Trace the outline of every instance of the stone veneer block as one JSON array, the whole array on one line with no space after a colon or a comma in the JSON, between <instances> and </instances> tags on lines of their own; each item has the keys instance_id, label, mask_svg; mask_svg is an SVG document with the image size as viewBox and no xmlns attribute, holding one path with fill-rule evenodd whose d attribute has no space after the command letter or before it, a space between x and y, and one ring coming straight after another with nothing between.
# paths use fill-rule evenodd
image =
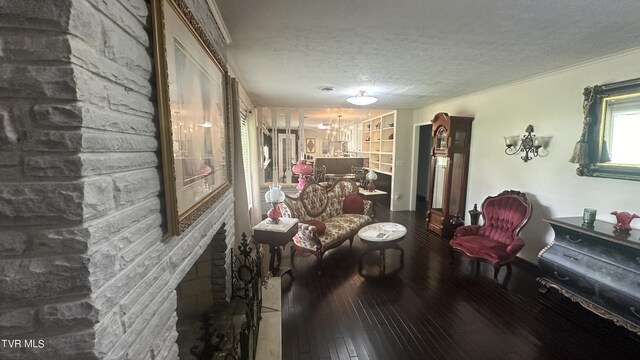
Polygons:
<instances>
[{"instance_id":1,"label":"stone veneer block","mask_svg":"<svg viewBox=\"0 0 640 360\"><path fill-rule=\"evenodd\" d=\"M24 162L24 174L31 177L77 177L82 175L82 159L79 155L73 154L74 155L63 154L59 155L39 154L34 155L25 155Z\"/></svg>"},{"instance_id":2,"label":"stone veneer block","mask_svg":"<svg viewBox=\"0 0 640 360\"><path fill-rule=\"evenodd\" d=\"M10 338L13 336L30 332L34 330L35 326L34 320L36 309L32 308L20 308L18 309L0 310L0 336L3 338Z\"/></svg>"},{"instance_id":3,"label":"stone veneer block","mask_svg":"<svg viewBox=\"0 0 640 360\"><path fill-rule=\"evenodd\" d=\"M120 338L106 359L138 359L144 357L147 351L150 351L149 346L160 333L158 327L162 328L172 317L175 313L176 305L176 300L175 291L171 291L170 293L160 297L155 298L153 301L126 331L124 336Z\"/></svg>"},{"instance_id":4,"label":"stone veneer block","mask_svg":"<svg viewBox=\"0 0 640 360\"><path fill-rule=\"evenodd\" d=\"M64 228L44 229L38 228L32 229L22 233L27 236L26 244L27 248L25 253L32 257L48 256L66 254L85 254L88 248L87 242L91 235L89 231L85 228L79 227L73 227L69 228Z\"/></svg>"},{"instance_id":5,"label":"stone veneer block","mask_svg":"<svg viewBox=\"0 0 640 360\"><path fill-rule=\"evenodd\" d=\"M87 129L105 130L123 134L135 134L155 136L156 130L156 126L153 120L147 116L139 116L116 113L102 108L92 107L84 103L82 107L77 103L73 102L68 104L37 104L33 106L33 111L37 124L44 126L66 127L73 128L82 126Z\"/></svg>"},{"instance_id":6,"label":"stone veneer block","mask_svg":"<svg viewBox=\"0 0 640 360\"><path fill-rule=\"evenodd\" d=\"M19 158L19 154L16 150L16 152L11 152L8 151L0 153L0 166L7 166L18 165L20 160Z\"/></svg>"},{"instance_id":7,"label":"stone veneer block","mask_svg":"<svg viewBox=\"0 0 640 360\"><path fill-rule=\"evenodd\" d=\"M25 299L35 299L65 297L71 295L88 295L91 291L89 279L88 262L87 256L73 255L55 256L36 258L3 259L0 263L0 287L0 308L9 307L25 303Z\"/></svg>"},{"instance_id":8,"label":"stone veneer block","mask_svg":"<svg viewBox=\"0 0 640 360\"><path fill-rule=\"evenodd\" d=\"M148 248L136 250L132 250L131 247L139 246L141 242L140 240L148 236L153 236L147 229L154 229L154 231L160 233L155 235L161 238L163 234L161 226L162 222L162 216L159 214L153 214L139 221L134 222L131 226L127 227L124 232L115 237L114 241L124 257L126 254L127 261L132 258L131 253L140 253L148 250ZM155 199L149 199L152 201Z\"/></svg>"},{"instance_id":9,"label":"stone veneer block","mask_svg":"<svg viewBox=\"0 0 640 360\"><path fill-rule=\"evenodd\" d=\"M87 228L91 235L89 242L89 247L97 246L107 241L112 241L120 236L125 237L127 231L132 229L137 225L160 214L161 209L160 200L157 198L152 198L130 207L122 210L100 221L94 221L87 224ZM147 226L153 226L148 223Z\"/></svg>"},{"instance_id":10,"label":"stone veneer block","mask_svg":"<svg viewBox=\"0 0 640 360\"><path fill-rule=\"evenodd\" d=\"M4 257L19 256L25 253L26 250L30 244L30 242L26 233L13 230L6 230L4 231L0 231L0 238L2 238L2 241L0 241L0 257Z\"/></svg>"},{"instance_id":11,"label":"stone veneer block","mask_svg":"<svg viewBox=\"0 0 640 360\"><path fill-rule=\"evenodd\" d=\"M119 269L123 270L135 261L135 260L144 256L146 252L162 238L162 232L159 226L154 228L143 236L133 245L125 249L120 249L118 258L116 262Z\"/></svg>"},{"instance_id":12,"label":"stone veneer block","mask_svg":"<svg viewBox=\"0 0 640 360\"><path fill-rule=\"evenodd\" d=\"M40 324L49 331L54 331L57 329L66 327L71 328L84 328L92 326L98 319L98 311L88 299L84 299L79 301L73 302L51 304L47 304L41 307L38 312Z\"/></svg>"},{"instance_id":13,"label":"stone veneer block","mask_svg":"<svg viewBox=\"0 0 640 360\"><path fill-rule=\"evenodd\" d=\"M93 60L101 62L110 61L146 79L152 78L152 59L149 55L150 38L146 27L149 21L147 8L143 1L138 0L126 1L126 5L122 6L115 1L89 0L76 4L78 10L72 17L70 26L79 39L103 57L99 60ZM145 20L141 21L137 16L128 10L139 9L144 13ZM101 14L114 14L115 18L110 16L106 17ZM83 56L77 51L72 51L74 55ZM145 8L140 8L141 4ZM100 9L96 8L97 4Z\"/></svg>"},{"instance_id":14,"label":"stone veneer block","mask_svg":"<svg viewBox=\"0 0 640 360\"><path fill-rule=\"evenodd\" d=\"M0 189L0 225L33 224L49 224L57 222L78 222L83 220L83 198L84 188L81 182L67 182L65 183L22 183L4 184Z\"/></svg>"},{"instance_id":15,"label":"stone veneer block","mask_svg":"<svg viewBox=\"0 0 640 360\"><path fill-rule=\"evenodd\" d=\"M62 100L73 100L77 99L76 86L76 81L72 67L68 65L56 66L23 65L21 64L0 64L0 77L3 78L4 85L0 90L0 96L7 97L46 98Z\"/></svg>"},{"instance_id":16,"label":"stone veneer block","mask_svg":"<svg viewBox=\"0 0 640 360\"><path fill-rule=\"evenodd\" d=\"M125 332L120 313L117 311L113 311L107 315L102 317L95 329L95 346L94 350L97 357L101 359L107 356L119 340L124 336Z\"/></svg>"},{"instance_id":17,"label":"stone veneer block","mask_svg":"<svg viewBox=\"0 0 640 360\"><path fill-rule=\"evenodd\" d=\"M119 208L131 206L144 200L157 196L160 192L160 175L157 169L145 169L137 171L124 173L112 176L114 187L114 195L116 204Z\"/></svg>"},{"instance_id":18,"label":"stone veneer block","mask_svg":"<svg viewBox=\"0 0 640 360\"><path fill-rule=\"evenodd\" d=\"M23 28L58 31L64 32L68 29L70 13L73 1L69 0L61 0L54 3L46 0L27 2L16 1L3 3L3 11L4 21L18 28Z\"/></svg>"},{"instance_id":19,"label":"stone veneer block","mask_svg":"<svg viewBox=\"0 0 640 360\"><path fill-rule=\"evenodd\" d=\"M127 314L132 312L134 308L144 296L156 284L160 284L167 283L171 278L171 273L169 269L168 263L164 262L157 269L142 280L128 295L124 297L119 304L119 309L122 313Z\"/></svg>"}]
</instances>

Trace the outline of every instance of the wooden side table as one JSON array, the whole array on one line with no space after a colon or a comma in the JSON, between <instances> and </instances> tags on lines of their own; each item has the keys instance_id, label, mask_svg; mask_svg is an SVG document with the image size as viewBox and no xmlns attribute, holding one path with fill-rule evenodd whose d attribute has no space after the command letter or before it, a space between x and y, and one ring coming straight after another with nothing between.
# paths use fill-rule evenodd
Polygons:
<instances>
[{"instance_id":1,"label":"wooden side table","mask_svg":"<svg viewBox=\"0 0 640 360\"><path fill-rule=\"evenodd\" d=\"M292 218L281 218L278 224L272 223L270 219L265 219L260 223L253 227L254 239L257 243L269 245L270 258L269 269L273 276L281 276L288 273L293 279L292 268L281 268L282 249L289 243L297 232L298 219Z\"/></svg>"}]
</instances>

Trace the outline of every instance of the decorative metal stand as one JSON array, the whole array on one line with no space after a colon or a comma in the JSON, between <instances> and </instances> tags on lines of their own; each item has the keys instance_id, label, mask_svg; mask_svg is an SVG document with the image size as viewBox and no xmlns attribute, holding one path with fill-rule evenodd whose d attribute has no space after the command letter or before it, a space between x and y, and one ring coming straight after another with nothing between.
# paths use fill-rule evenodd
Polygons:
<instances>
[{"instance_id":1,"label":"decorative metal stand","mask_svg":"<svg viewBox=\"0 0 640 360\"><path fill-rule=\"evenodd\" d=\"M262 283L261 264L262 264L260 252L256 250L254 256L251 255L256 248L251 248L245 232L241 234L241 242L238 248L239 254L232 257L233 274L232 279L233 297L244 300L245 304L245 320L242 325L240 333L236 335L238 338L234 348L241 350L238 359L254 359L256 354L258 337L260 325L262 304Z\"/></svg>"},{"instance_id":2,"label":"decorative metal stand","mask_svg":"<svg viewBox=\"0 0 640 360\"><path fill-rule=\"evenodd\" d=\"M241 241L237 248L238 255L232 256L232 268L233 266L232 279L233 297L245 300L249 299L251 295L257 295L261 302L261 256L259 251L255 251L255 255L253 255L255 248L250 246L250 242L245 233L241 234Z\"/></svg>"}]
</instances>

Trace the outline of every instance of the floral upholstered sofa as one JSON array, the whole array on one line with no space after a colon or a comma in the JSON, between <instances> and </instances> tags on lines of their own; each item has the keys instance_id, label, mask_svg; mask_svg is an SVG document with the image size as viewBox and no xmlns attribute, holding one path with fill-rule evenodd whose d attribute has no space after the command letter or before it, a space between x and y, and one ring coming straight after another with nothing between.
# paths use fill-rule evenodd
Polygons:
<instances>
[{"instance_id":1,"label":"floral upholstered sofa","mask_svg":"<svg viewBox=\"0 0 640 360\"><path fill-rule=\"evenodd\" d=\"M317 256L322 269L322 258L326 251L336 247L349 239L351 247L354 237L361 228L373 221L374 211L372 202L361 198L358 192L358 188L355 182L347 179L336 180L331 186L323 186L316 183L308 183L297 196L287 195L282 206L283 216L299 218L298 233L293 237L294 246L292 250L291 260L293 264L296 250L309 252Z\"/></svg>"}]
</instances>

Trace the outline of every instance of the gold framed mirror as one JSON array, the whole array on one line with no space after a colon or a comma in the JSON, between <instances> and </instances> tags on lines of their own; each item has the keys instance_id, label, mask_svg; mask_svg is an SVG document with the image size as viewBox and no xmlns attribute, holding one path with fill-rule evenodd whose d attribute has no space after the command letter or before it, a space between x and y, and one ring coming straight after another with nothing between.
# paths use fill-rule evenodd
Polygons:
<instances>
[{"instance_id":1,"label":"gold framed mirror","mask_svg":"<svg viewBox=\"0 0 640 360\"><path fill-rule=\"evenodd\" d=\"M636 137L640 132L640 78L626 81L602 85L598 85L585 88L583 93L584 97L583 105L584 117L583 131L572 156L570 162L579 164L577 171L578 176L588 176L635 180L640 180L640 142Z\"/></svg>"}]
</instances>

